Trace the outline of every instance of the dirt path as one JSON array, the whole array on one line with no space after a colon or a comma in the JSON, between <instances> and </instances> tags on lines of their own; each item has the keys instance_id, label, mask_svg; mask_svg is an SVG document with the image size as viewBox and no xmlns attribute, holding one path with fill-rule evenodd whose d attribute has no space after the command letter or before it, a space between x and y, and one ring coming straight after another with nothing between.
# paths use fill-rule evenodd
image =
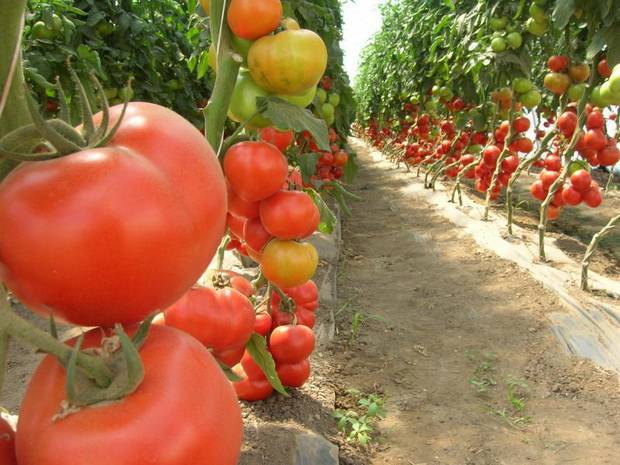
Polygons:
<instances>
[{"instance_id":1,"label":"dirt path","mask_svg":"<svg viewBox=\"0 0 620 465\"><path fill-rule=\"evenodd\" d=\"M343 389L350 388L381 392L386 398L387 417L381 424L382 435L371 458L343 452L342 464L400 465L502 465L617 464L620 451L620 388L617 375L604 372L588 362L571 358L560 351L549 329L545 314L562 310L556 298L516 266L478 248L473 241L418 200L400 192L412 179L400 171L376 166L364 145L353 141L363 166L353 191L365 200L352 205L353 215L343 220L344 253L339 288L342 303L351 303L339 316L340 346L334 349L334 371ZM365 316L357 341L345 341L351 330L351 320L356 311Z\"/></svg>"}]
</instances>

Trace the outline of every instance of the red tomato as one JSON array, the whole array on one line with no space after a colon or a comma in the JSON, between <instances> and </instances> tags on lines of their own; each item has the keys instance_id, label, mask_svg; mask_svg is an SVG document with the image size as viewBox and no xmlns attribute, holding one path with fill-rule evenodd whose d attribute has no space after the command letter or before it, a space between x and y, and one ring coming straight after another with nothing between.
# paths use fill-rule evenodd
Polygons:
<instances>
[{"instance_id":1,"label":"red tomato","mask_svg":"<svg viewBox=\"0 0 620 465\"><path fill-rule=\"evenodd\" d=\"M227 216L227 224L229 228L231 234L235 237L239 239L244 239L244 232L245 224L249 221L243 218L229 214Z\"/></svg>"},{"instance_id":2,"label":"red tomato","mask_svg":"<svg viewBox=\"0 0 620 465\"><path fill-rule=\"evenodd\" d=\"M583 201L588 207L593 208L600 206L603 200L599 186L593 182L591 188L586 191L583 195Z\"/></svg>"},{"instance_id":3,"label":"red tomato","mask_svg":"<svg viewBox=\"0 0 620 465\"><path fill-rule=\"evenodd\" d=\"M556 155L549 155L545 158L544 163L544 167L546 170L559 172L560 171L562 167L562 163L560 157Z\"/></svg>"},{"instance_id":4,"label":"red tomato","mask_svg":"<svg viewBox=\"0 0 620 465\"><path fill-rule=\"evenodd\" d=\"M547 64L549 69L554 72L560 72L564 70L568 67L569 63L568 57L560 55L554 55L556 56L551 56L548 60Z\"/></svg>"},{"instance_id":5,"label":"red tomato","mask_svg":"<svg viewBox=\"0 0 620 465\"><path fill-rule=\"evenodd\" d=\"M590 188L592 181L591 175L588 171L584 169L580 169L573 174L570 179L571 185L572 183L573 188L582 193L586 191Z\"/></svg>"},{"instance_id":6,"label":"red tomato","mask_svg":"<svg viewBox=\"0 0 620 465\"><path fill-rule=\"evenodd\" d=\"M260 204L260 218L265 229L272 235L280 239L286 240L297 239L303 239L316 230L319 224L320 216L318 209L311 197L304 192L296 191L287 191L283 190L264 200Z\"/></svg>"},{"instance_id":7,"label":"red tomato","mask_svg":"<svg viewBox=\"0 0 620 465\"><path fill-rule=\"evenodd\" d=\"M244 228L244 238L247 244L254 250L260 253L264 247L273 237L264 227L259 217L246 222Z\"/></svg>"},{"instance_id":8,"label":"red tomato","mask_svg":"<svg viewBox=\"0 0 620 465\"><path fill-rule=\"evenodd\" d=\"M501 149L496 146L492 145L484 149L483 154L483 159L485 164L489 166L495 166L499 157L501 153Z\"/></svg>"},{"instance_id":9,"label":"red tomato","mask_svg":"<svg viewBox=\"0 0 620 465\"><path fill-rule=\"evenodd\" d=\"M551 204L556 207L561 207L564 205L563 194L563 189L561 185L560 188L554 193Z\"/></svg>"},{"instance_id":10,"label":"red tomato","mask_svg":"<svg viewBox=\"0 0 620 465\"><path fill-rule=\"evenodd\" d=\"M530 187L530 192L533 197L538 200L543 201L547 198L548 191L543 185L542 181L538 180L533 183Z\"/></svg>"},{"instance_id":11,"label":"red tomato","mask_svg":"<svg viewBox=\"0 0 620 465\"><path fill-rule=\"evenodd\" d=\"M248 379L253 380L259 380L266 379L264 372L247 351L245 351L241 360L241 365Z\"/></svg>"},{"instance_id":12,"label":"red tomato","mask_svg":"<svg viewBox=\"0 0 620 465\"><path fill-rule=\"evenodd\" d=\"M180 331L157 325L151 328L149 336L140 353L145 369L144 380L136 392L122 400L85 408L62 419L53 420L66 396L65 370L53 356L47 356L37 369L30 383L21 407L16 440L17 457L20 465L168 465L191 464L236 465L239 458L243 428L240 409L232 386L209 351L196 340ZM92 348L100 345L102 332L99 328L86 333L83 347Z\"/></svg>"},{"instance_id":13,"label":"red tomato","mask_svg":"<svg viewBox=\"0 0 620 465\"><path fill-rule=\"evenodd\" d=\"M222 275L230 280L230 287L234 289L247 297L251 297L255 291L254 287L250 281L238 273L230 270L216 270L216 273Z\"/></svg>"},{"instance_id":14,"label":"red tomato","mask_svg":"<svg viewBox=\"0 0 620 465\"><path fill-rule=\"evenodd\" d=\"M523 137L513 141L510 145L511 151L524 153L528 153L532 151L534 146L532 141L529 138Z\"/></svg>"},{"instance_id":15,"label":"red tomato","mask_svg":"<svg viewBox=\"0 0 620 465\"><path fill-rule=\"evenodd\" d=\"M597 159L599 164L603 166L613 166L620 161L620 149L615 145L611 146L607 146L597 154Z\"/></svg>"},{"instance_id":16,"label":"red tomato","mask_svg":"<svg viewBox=\"0 0 620 465\"><path fill-rule=\"evenodd\" d=\"M524 133L528 131L531 125L531 124L530 120L526 117L519 117L514 120L512 126L513 124L513 129L518 133Z\"/></svg>"},{"instance_id":17,"label":"red tomato","mask_svg":"<svg viewBox=\"0 0 620 465\"><path fill-rule=\"evenodd\" d=\"M228 23L233 33L240 38L248 40L255 40L272 32L279 26L281 21L283 12L282 5L280 0L232 0L227 15Z\"/></svg>"},{"instance_id":18,"label":"red tomato","mask_svg":"<svg viewBox=\"0 0 620 465\"><path fill-rule=\"evenodd\" d=\"M348 155L345 151L341 150L340 150L334 153L334 158L333 165L339 167L343 167L347 165L348 161Z\"/></svg>"},{"instance_id":19,"label":"red tomato","mask_svg":"<svg viewBox=\"0 0 620 465\"><path fill-rule=\"evenodd\" d=\"M232 190L229 183L227 183L228 191L228 210L230 214L237 217L250 219L259 217L259 202L249 202L242 199Z\"/></svg>"},{"instance_id":20,"label":"red tomato","mask_svg":"<svg viewBox=\"0 0 620 465\"><path fill-rule=\"evenodd\" d=\"M271 307L272 321L272 329L275 329L276 327L290 325L296 323L307 327L311 329L314 328L316 321L316 316L315 312L300 306L296 306L294 313L294 315L290 313L280 310L279 305L272 303Z\"/></svg>"},{"instance_id":21,"label":"red tomato","mask_svg":"<svg viewBox=\"0 0 620 465\"><path fill-rule=\"evenodd\" d=\"M560 214L561 209L562 208L551 205L549 205L547 211L547 218L550 220L554 220L558 218Z\"/></svg>"},{"instance_id":22,"label":"red tomato","mask_svg":"<svg viewBox=\"0 0 620 465\"><path fill-rule=\"evenodd\" d=\"M266 311L261 312L257 313L255 322L254 331L262 336L266 336L269 332L272 326L272 318L270 314Z\"/></svg>"},{"instance_id":23,"label":"red tomato","mask_svg":"<svg viewBox=\"0 0 620 465\"><path fill-rule=\"evenodd\" d=\"M293 140L294 136L294 132L291 130L281 131L277 129L272 127L268 127L261 130L260 135L261 140L265 142L270 143L275 146L281 151L283 152L289 147Z\"/></svg>"},{"instance_id":24,"label":"red tomato","mask_svg":"<svg viewBox=\"0 0 620 465\"><path fill-rule=\"evenodd\" d=\"M310 363L308 359L306 359L298 363L286 364L277 364L276 368L279 379L285 387L298 388L302 387L310 377L311 369Z\"/></svg>"},{"instance_id":25,"label":"red tomato","mask_svg":"<svg viewBox=\"0 0 620 465\"><path fill-rule=\"evenodd\" d=\"M571 137L576 129L578 122L578 117L574 112L566 111L559 116L558 123L558 127L563 134L567 137Z\"/></svg>"},{"instance_id":26,"label":"red tomato","mask_svg":"<svg viewBox=\"0 0 620 465\"><path fill-rule=\"evenodd\" d=\"M598 71L599 73L602 78L608 78L611 76L612 72L611 68L610 68L606 59L601 59L603 60L599 61L598 67Z\"/></svg>"},{"instance_id":27,"label":"red tomato","mask_svg":"<svg viewBox=\"0 0 620 465\"><path fill-rule=\"evenodd\" d=\"M244 379L238 382L234 382L233 386L238 398L241 400L252 402L264 400L270 396L273 392L273 388L266 378L262 379L250 380L247 376L242 366L238 365L233 368L233 372Z\"/></svg>"},{"instance_id":28,"label":"red tomato","mask_svg":"<svg viewBox=\"0 0 620 465\"><path fill-rule=\"evenodd\" d=\"M17 465L15 453L15 440L14 438L15 434L11 426L4 419L0 418L0 464L5 465Z\"/></svg>"},{"instance_id":29,"label":"red tomato","mask_svg":"<svg viewBox=\"0 0 620 465\"><path fill-rule=\"evenodd\" d=\"M540 174L540 179L545 190L548 190L555 181L555 180L559 178L560 174L559 172L555 171L551 171L544 169L543 169Z\"/></svg>"},{"instance_id":30,"label":"red tomato","mask_svg":"<svg viewBox=\"0 0 620 465\"><path fill-rule=\"evenodd\" d=\"M315 337L313 331L308 327L301 325L288 325L277 327L271 334L269 340L269 347L274 359L280 363L298 363L309 357L314 349L315 343Z\"/></svg>"},{"instance_id":31,"label":"red tomato","mask_svg":"<svg viewBox=\"0 0 620 465\"><path fill-rule=\"evenodd\" d=\"M599 129L603 128L604 124L604 117L601 111L593 111L587 116L586 125L587 129Z\"/></svg>"},{"instance_id":32,"label":"red tomato","mask_svg":"<svg viewBox=\"0 0 620 465\"><path fill-rule=\"evenodd\" d=\"M582 194L571 185L567 183L564 187L562 193L562 198L564 203L568 205L575 206L580 204L582 200Z\"/></svg>"},{"instance_id":33,"label":"red tomato","mask_svg":"<svg viewBox=\"0 0 620 465\"><path fill-rule=\"evenodd\" d=\"M297 305L313 311L318 307L319 293L318 288L315 282L310 280L300 286L292 287L294 288L283 289L283 292L292 299ZM278 304L282 301L280 297L275 291L272 295L272 304Z\"/></svg>"},{"instance_id":34,"label":"red tomato","mask_svg":"<svg viewBox=\"0 0 620 465\"><path fill-rule=\"evenodd\" d=\"M177 328L190 334L204 344L207 348L212 349L215 356L222 352L244 348L254 330L255 318L255 311L247 297L233 289L227 288L219 290L201 287L194 287L188 291L186 295L164 312L166 325Z\"/></svg>"},{"instance_id":35,"label":"red tomato","mask_svg":"<svg viewBox=\"0 0 620 465\"><path fill-rule=\"evenodd\" d=\"M288 166L286 158L275 146L264 142L241 142L231 147L227 152L224 159L224 172L232 188L238 196L247 201L253 202L262 200L276 193L284 183L288 174Z\"/></svg>"},{"instance_id":36,"label":"red tomato","mask_svg":"<svg viewBox=\"0 0 620 465\"><path fill-rule=\"evenodd\" d=\"M39 313L85 326L110 326L117 322L127 323L140 321L149 313L172 304L198 279L215 254L225 229L227 203L225 182L216 155L199 131L182 117L163 107L146 103L131 103L117 133L107 147L87 150L54 160L21 164L0 183L0 277L25 305ZM118 105L110 110L112 122L118 119L121 109Z\"/></svg>"},{"instance_id":37,"label":"red tomato","mask_svg":"<svg viewBox=\"0 0 620 465\"><path fill-rule=\"evenodd\" d=\"M590 129L585 133L584 138L584 144L589 148L593 150L599 151L604 149L607 145L607 138L602 130L598 129Z\"/></svg>"}]
</instances>

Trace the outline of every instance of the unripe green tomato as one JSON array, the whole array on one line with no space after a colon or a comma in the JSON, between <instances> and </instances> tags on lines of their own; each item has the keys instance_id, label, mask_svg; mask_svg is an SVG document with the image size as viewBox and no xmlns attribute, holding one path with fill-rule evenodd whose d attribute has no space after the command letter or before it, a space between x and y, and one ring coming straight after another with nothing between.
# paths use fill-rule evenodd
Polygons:
<instances>
[{"instance_id":1,"label":"unripe green tomato","mask_svg":"<svg viewBox=\"0 0 620 465\"><path fill-rule=\"evenodd\" d=\"M584 94L586 89L586 85L582 83L583 84L579 84L571 85L568 90L567 93L568 98L570 102L575 102L579 101Z\"/></svg>"},{"instance_id":2,"label":"unripe green tomato","mask_svg":"<svg viewBox=\"0 0 620 465\"><path fill-rule=\"evenodd\" d=\"M326 102L328 97L327 94L327 93L324 89L320 88L319 87L316 94L319 101L322 104Z\"/></svg>"},{"instance_id":3,"label":"unripe green tomato","mask_svg":"<svg viewBox=\"0 0 620 465\"><path fill-rule=\"evenodd\" d=\"M594 87L590 96L590 102L595 106L602 108L604 108L610 105L610 102L603 98L601 90L601 86L598 86Z\"/></svg>"},{"instance_id":4,"label":"unripe green tomato","mask_svg":"<svg viewBox=\"0 0 620 465\"><path fill-rule=\"evenodd\" d=\"M620 105L620 93L613 91L610 84L611 80L603 83L600 87L600 95L603 100L608 102L612 105Z\"/></svg>"},{"instance_id":5,"label":"unripe green tomato","mask_svg":"<svg viewBox=\"0 0 620 465\"><path fill-rule=\"evenodd\" d=\"M613 68L612 73L609 79L609 83L611 91L614 93L620 93L620 64L618 65L617 65Z\"/></svg>"},{"instance_id":6,"label":"unripe green tomato","mask_svg":"<svg viewBox=\"0 0 620 465\"><path fill-rule=\"evenodd\" d=\"M57 32L61 32L63 28L63 23L61 18L57 14L53 14L52 17L52 22L51 26L54 31Z\"/></svg>"},{"instance_id":7,"label":"unripe green tomato","mask_svg":"<svg viewBox=\"0 0 620 465\"><path fill-rule=\"evenodd\" d=\"M451 89L447 87L441 87L439 93L440 97L441 97L447 100L451 100L454 95Z\"/></svg>"},{"instance_id":8,"label":"unripe green tomato","mask_svg":"<svg viewBox=\"0 0 620 465\"><path fill-rule=\"evenodd\" d=\"M506 41L502 38L497 38L496 36L491 42L491 49L496 53L500 53L505 51L507 47L507 45Z\"/></svg>"},{"instance_id":9,"label":"unripe green tomato","mask_svg":"<svg viewBox=\"0 0 620 465\"><path fill-rule=\"evenodd\" d=\"M526 22L526 30L530 33L538 37L542 36L547 32L548 26L548 22L538 22L531 18Z\"/></svg>"},{"instance_id":10,"label":"unripe green tomato","mask_svg":"<svg viewBox=\"0 0 620 465\"><path fill-rule=\"evenodd\" d=\"M522 35L518 32L511 32L507 37L506 39L510 48L514 49L518 49L522 46L523 40Z\"/></svg>"},{"instance_id":11,"label":"unripe green tomato","mask_svg":"<svg viewBox=\"0 0 620 465\"><path fill-rule=\"evenodd\" d=\"M305 93L301 95L297 96L278 95L278 97L284 100L301 108L305 108L312 103L314 99L317 94L317 87L312 87Z\"/></svg>"},{"instance_id":12,"label":"unripe green tomato","mask_svg":"<svg viewBox=\"0 0 620 465\"><path fill-rule=\"evenodd\" d=\"M512 86L515 92L520 93L518 94L523 94L535 89L534 85L529 79L523 78L515 78L513 81Z\"/></svg>"},{"instance_id":13,"label":"unripe green tomato","mask_svg":"<svg viewBox=\"0 0 620 465\"><path fill-rule=\"evenodd\" d=\"M517 31L517 26L513 24L509 24L506 28L506 30L509 34L510 33Z\"/></svg>"},{"instance_id":14,"label":"unripe green tomato","mask_svg":"<svg viewBox=\"0 0 620 465\"><path fill-rule=\"evenodd\" d=\"M411 96L410 101L413 105L415 105L419 104L419 97L416 93L415 95Z\"/></svg>"},{"instance_id":15,"label":"unripe green tomato","mask_svg":"<svg viewBox=\"0 0 620 465\"><path fill-rule=\"evenodd\" d=\"M337 93L333 93L329 95L328 102L329 103L335 107L337 107L340 103L340 99L341 101L340 95Z\"/></svg>"},{"instance_id":16,"label":"unripe green tomato","mask_svg":"<svg viewBox=\"0 0 620 465\"><path fill-rule=\"evenodd\" d=\"M520 103L525 107L529 109L532 109L539 105L542 100L542 94L537 90L531 90L526 93L522 94L519 99Z\"/></svg>"},{"instance_id":17,"label":"unripe green tomato","mask_svg":"<svg viewBox=\"0 0 620 465\"><path fill-rule=\"evenodd\" d=\"M504 30L508 23L508 18L504 17L499 17L501 18L492 18L490 21L490 26L492 30L497 31Z\"/></svg>"},{"instance_id":18,"label":"unripe green tomato","mask_svg":"<svg viewBox=\"0 0 620 465\"><path fill-rule=\"evenodd\" d=\"M118 92L119 92L118 88L106 88L105 90L104 88L104 93L107 100L110 101L114 99L118 96Z\"/></svg>"},{"instance_id":19,"label":"unripe green tomato","mask_svg":"<svg viewBox=\"0 0 620 465\"><path fill-rule=\"evenodd\" d=\"M134 97L135 92L134 92L133 88L129 87L125 87L118 90L118 96L123 102L126 101L131 101Z\"/></svg>"},{"instance_id":20,"label":"unripe green tomato","mask_svg":"<svg viewBox=\"0 0 620 465\"><path fill-rule=\"evenodd\" d=\"M431 91L433 96L435 96L439 95L440 91L440 86L436 85L434 85Z\"/></svg>"},{"instance_id":21,"label":"unripe green tomato","mask_svg":"<svg viewBox=\"0 0 620 465\"><path fill-rule=\"evenodd\" d=\"M334 115L335 111L335 110L334 106L329 103L324 103L321 107L321 112L326 119L329 115Z\"/></svg>"},{"instance_id":22,"label":"unripe green tomato","mask_svg":"<svg viewBox=\"0 0 620 465\"><path fill-rule=\"evenodd\" d=\"M535 3L530 4L529 12L531 17L536 21L540 23L544 23L547 19L547 15L544 9L539 5Z\"/></svg>"},{"instance_id":23,"label":"unripe green tomato","mask_svg":"<svg viewBox=\"0 0 620 465\"><path fill-rule=\"evenodd\" d=\"M38 21L32 26L31 33L32 37L37 40L50 40L54 38L56 34L54 30L46 25L43 21Z\"/></svg>"},{"instance_id":24,"label":"unripe green tomato","mask_svg":"<svg viewBox=\"0 0 620 465\"><path fill-rule=\"evenodd\" d=\"M437 109L437 105L436 101L432 100L428 100L425 104L425 109L428 111L434 111Z\"/></svg>"}]
</instances>

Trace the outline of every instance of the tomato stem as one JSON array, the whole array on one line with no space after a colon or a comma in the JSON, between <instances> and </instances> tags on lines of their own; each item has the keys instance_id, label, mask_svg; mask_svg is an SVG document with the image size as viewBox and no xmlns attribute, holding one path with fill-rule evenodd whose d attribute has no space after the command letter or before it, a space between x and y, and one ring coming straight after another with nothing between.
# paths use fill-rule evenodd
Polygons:
<instances>
[{"instance_id":1,"label":"tomato stem","mask_svg":"<svg viewBox=\"0 0 620 465\"><path fill-rule=\"evenodd\" d=\"M620 214L612 218L606 226L600 231L595 234L594 235L587 249L582 262L581 285L581 290L588 291L588 273L590 260L601 240L615 228L617 224L620 224Z\"/></svg>"},{"instance_id":2,"label":"tomato stem","mask_svg":"<svg viewBox=\"0 0 620 465\"><path fill-rule=\"evenodd\" d=\"M12 337L35 347L43 352L51 354L57 357L61 363L67 364L71 358L72 348L56 339L51 335L28 322L17 315L12 309L4 286L0 286L0 332L10 335ZM111 381L113 376L111 371L104 363L103 359L80 353L77 362L80 368L92 379L100 386L107 386Z\"/></svg>"},{"instance_id":3,"label":"tomato stem","mask_svg":"<svg viewBox=\"0 0 620 465\"><path fill-rule=\"evenodd\" d=\"M227 0L211 0L211 14L210 19L212 40L216 47L217 55L217 73L212 98L204 111L206 123L205 130L207 139L218 155L220 155L224 140L224 130L233 90L235 86L239 70L243 60L233 49L231 39L231 32L225 19L228 5Z\"/></svg>"}]
</instances>

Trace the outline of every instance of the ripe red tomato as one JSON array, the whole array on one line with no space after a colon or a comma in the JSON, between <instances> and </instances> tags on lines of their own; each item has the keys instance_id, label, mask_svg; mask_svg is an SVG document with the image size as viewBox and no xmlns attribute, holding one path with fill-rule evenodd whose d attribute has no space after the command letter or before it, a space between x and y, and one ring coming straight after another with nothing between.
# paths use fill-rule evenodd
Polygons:
<instances>
[{"instance_id":1,"label":"ripe red tomato","mask_svg":"<svg viewBox=\"0 0 620 465\"><path fill-rule=\"evenodd\" d=\"M255 291L253 284L248 280L240 274L230 270L216 270L216 274L222 275L230 280L230 287L247 297L251 297Z\"/></svg>"},{"instance_id":2,"label":"ripe red tomato","mask_svg":"<svg viewBox=\"0 0 620 465\"><path fill-rule=\"evenodd\" d=\"M35 311L80 325L102 326L140 321L149 313L172 304L198 279L216 252L225 229L226 213L226 187L217 158L197 128L170 110L149 103L131 103L117 133L107 147L83 151L54 160L22 164L0 183L0 277L22 302ZM111 109L112 122L118 119L121 108L117 106Z\"/></svg>"},{"instance_id":3,"label":"ripe red tomato","mask_svg":"<svg viewBox=\"0 0 620 465\"><path fill-rule=\"evenodd\" d=\"M242 358L240 363L248 379L253 380L266 379L264 372L247 351L245 351Z\"/></svg>"},{"instance_id":4,"label":"ripe red tomato","mask_svg":"<svg viewBox=\"0 0 620 465\"><path fill-rule=\"evenodd\" d=\"M582 200L582 194L577 190L570 184L566 184L562 192L562 198L564 203L568 205L575 206L580 204Z\"/></svg>"},{"instance_id":5,"label":"ripe red tomato","mask_svg":"<svg viewBox=\"0 0 620 465\"><path fill-rule=\"evenodd\" d=\"M311 197L304 192L296 191L287 191L283 190L264 200L260 204L260 218L265 229L272 235L280 239L286 240L297 239L303 239L316 230L320 221L320 214L318 209Z\"/></svg>"},{"instance_id":6,"label":"ripe red tomato","mask_svg":"<svg viewBox=\"0 0 620 465\"><path fill-rule=\"evenodd\" d=\"M559 172L555 171L551 171L544 169L543 169L540 174L540 179L545 190L548 190L555 181L555 180L559 178L560 174Z\"/></svg>"},{"instance_id":7,"label":"ripe red tomato","mask_svg":"<svg viewBox=\"0 0 620 465\"><path fill-rule=\"evenodd\" d=\"M264 247L273 237L264 227L259 217L254 219L249 220L245 223L244 232L244 238L247 244L254 250L260 253Z\"/></svg>"},{"instance_id":8,"label":"ripe red tomato","mask_svg":"<svg viewBox=\"0 0 620 465\"><path fill-rule=\"evenodd\" d=\"M610 68L606 59L603 59L599 61L598 67L598 71L601 77L604 78L608 78L611 76L612 72L611 68Z\"/></svg>"},{"instance_id":9,"label":"ripe red tomato","mask_svg":"<svg viewBox=\"0 0 620 465\"><path fill-rule=\"evenodd\" d=\"M528 131L531 125L531 124L530 120L526 117L518 117L520 118L516 118L513 122L513 129L518 133L523 133Z\"/></svg>"},{"instance_id":10,"label":"ripe red tomato","mask_svg":"<svg viewBox=\"0 0 620 465\"><path fill-rule=\"evenodd\" d=\"M232 0L227 15L228 23L233 33L240 38L248 40L255 40L272 32L278 27L282 18L282 5L280 0Z\"/></svg>"},{"instance_id":11,"label":"ripe red tomato","mask_svg":"<svg viewBox=\"0 0 620 465\"><path fill-rule=\"evenodd\" d=\"M496 146L492 145L484 149L483 154L483 159L485 164L489 166L495 166L499 157L501 153L501 149Z\"/></svg>"},{"instance_id":12,"label":"ripe red tomato","mask_svg":"<svg viewBox=\"0 0 620 465\"><path fill-rule=\"evenodd\" d=\"M294 288L283 289L283 292L292 299L297 305L313 311L318 307L319 293L318 288L315 282L310 280L300 286L292 287ZM272 295L272 303L278 304L281 300L279 295L275 291Z\"/></svg>"},{"instance_id":13,"label":"ripe red tomato","mask_svg":"<svg viewBox=\"0 0 620 465\"><path fill-rule=\"evenodd\" d=\"M570 181L573 188L582 193L586 191L590 188L592 181L591 175L588 171L584 169L580 169L574 173L570 178Z\"/></svg>"},{"instance_id":14,"label":"ripe red tomato","mask_svg":"<svg viewBox=\"0 0 620 465\"><path fill-rule=\"evenodd\" d=\"M593 208L600 206L603 200L599 186L593 182L591 188L586 191L583 195L583 201L588 207Z\"/></svg>"},{"instance_id":15,"label":"ripe red tomato","mask_svg":"<svg viewBox=\"0 0 620 465\"><path fill-rule=\"evenodd\" d=\"M538 200L543 201L547 198L548 191L543 185L542 181L538 180L537 179L530 187L530 192L533 197Z\"/></svg>"},{"instance_id":16,"label":"ripe red tomato","mask_svg":"<svg viewBox=\"0 0 620 465\"><path fill-rule=\"evenodd\" d=\"M227 220L227 224L231 234L235 237L239 239L244 239L244 230L245 224L249 221L244 218L235 216L228 213Z\"/></svg>"},{"instance_id":17,"label":"ripe red tomato","mask_svg":"<svg viewBox=\"0 0 620 465\"><path fill-rule=\"evenodd\" d=\"M283 154L273 145L263 142L241 142L231 147L227 152L224 159L224 172L232 188L238 196L247 201L253 202L262 200L276 193L286 180L288 173L288 163Z\"/></svg>"},{"instance_id":18,"label":"ripe red tomato","mask_svg":"<svg viewBox=\"0 0 620 465\"><path fill-rule=\"evenodd\" d=\"M576 129L578 122L578 118L576 114L570 111L566 111L559 116L558 123L558 127L563 134L567 137L571 137Z\"/></svg>"},{"instance_id":19,"label":"ripe red tomato","mask_svg":"<svg viewBox=\"0 0 620 465\"><path fill-rule=\"evenodd\" d=\"M62 419L53 420L66 397L65 370L52 356L47 356L37 369L31 381L22 404L16 439L17 457L20 465L167 465L194 464L235 465L239 459L243 428L240 409L232 386L209 351L196 340L182 332L168 327L155 325L151 328L149 336L140 353L145 369L144 380L136 392L121 400L85 408ZM84 348L100 346L103 331L96 329L86 334Z\"/></svg>"},{"instance_id":20,"label":"ripe red tomato","mask_svg":"<svg viewBox=\"0 0 620 465\"><path fill-rule=\"evenodd\" d=\"M607 145L607 138L603 131L599 129L590 129L585 133L584 138L584 143L587 148L598 151L603 150Z\"/></svg>"},{"instance_id":21,"label":"ripe red tomato","mask_svg":"<svg viewBox=\"0 0 620 465\"><path fill-rule=\"evenodd\" d=\"M15 453L15 440L14 438L15 434L11 426L4 419L0 418L0 464L5 465L17 465Z\"/></svg>"},{"instance_id":22,"label":"ripe red tomato","mask_svg":"<svg viewBox=\"0 0 620 465\"><path fill-rule=\"evenodd\" d=\"M553 196L551 204L552 205L556 207L561 207L564 205L563 194L563 189L561 185L556 191Z\"/></svg>"},{"instance_id":23,"label":"ripe red tomato","mask_svg":"<svg viewBox=\"0 0 620 465\"><path fill-rule=\"evenodd\" d=\"M260 135L261 140L265 142L270 143L275 146L281 151L283 152L289 147L293 140L294 136L294 132L291 130L281 131L276 128L269 127L261 130Z\"/></svg>"},{"instance_id":24,"label":"ripe red tomato","mask_svg":"<svg viewBox=\"0 0 620 465\"><path fill-rule=\"evenodd\" d=\"M238 365L233 368L233 372L242 378L242 381L234 382L233 386L238 398L245 401L252 402L264 400L270 396L273 392L273 388L266 378L258 379L249 379L246 374L242 366L243 365Z\"/></svg>"},{"instance_id":25,"label":"ripe red tomato","mask_svg":"<svg viewBox=\"0 0 620 465\"><path fill-rule=\"evenodd\" d=\"M546 170L559 172L561 170L562 166L561 158L559 156L551 154L547 156L544 160L544 167Z\"/></svg>"},{"instance_id":26,"label":"ripe red tomato","mask_svg":"<svg viewBox=\"0 0 620 465\"><path fill-rule=\"evenodd\" d=\"M612 145L606 147L598 153L597 157L598 161L601 166L613 166L620 161L620 149L616 145Z\"/></svg>"},{"instance_id":27,"label":"ripe red tomato","mask_svg":"<svg viewBox=\"0 0 620 465\"><path fill-rule=\"evenodd\" d=\"M265 277L271 282L281 288L288 288L300 285L311 279L315 272L318 265L318 254L314 246L308 243L300 243L293 241L284 241L277 239L273 239L263 248L261 263L261 269Z\"/></svg>"},{"instance_id":28,"label":"ripe red tomato","mask_svg":"<svg viewBox=\"0 0 620 465\"><path fill-rule=\"evenodd\" d=\"M227 288L220 290L201 287L193 287L179 301L164 311L166 325L182 330L193 336L213 352L216 357L221 353L232 350L237 351L245 346L254 330L255 318L254 308L246 296L233 289Z\"/></svg>"},{"instance_id":29,"label":"ripe red tomato","mask_svg":"<svg viewBox=\"0 0 620 465\"><path fill-rule=\"evenodd\" d=\"M560 207L552 206L554 205L549 205L547 211L547 216L548 220L555 220L559 217L561 209Z\"/></svg>"},{"instance_id":30,"label":"ripe red tomato","mask_svg":"<svg viewBox=\"0 0 620 465\"><path fill-rule=\"evenodd\" d=\"M314 349L315 345L315 337L313 331L308 327L301 325L288 325L277 327L271 334L269 340L269 347L274 359L280 363L298 363L309 357Z\"/></svg>"},{"instance_id":31,"label":"ripe red tomato","mask_svg":"<svg viewBox=\"0 0 620 465\"><path fill-rule=\"evenodd\" d=\"M569 61L568 57L560 55L554 55L556 56L551 56L548 60L547 64L549 69L554 72L560 72L566 69L569 65Z\"/></svg>"},{"instance_id":32,"label":"ripe red tomato","mask_svg":"<svg viewBox=\"0 0 620 465\"><path fill-rule=\"evenodd\" d=\"M311 372L310 360L306 359L298 363L284 364L277 364L276 369L279 379L285 387L300 388L306 383L310 376Z\"/></svg>"},{"instance_id":33,"label":"ripe red tomato","mask_svg":"<svg viewBox=\"0 0 620 465\"><path fill-rule=\"evenodd\" d=\"M269 332L272 326L272 318L270 314L266 311L262 311L257 313L255 322L254 331L262 336L266 336Z\"/></svg>"},{"instance_id":34,"label":"ripe red tomato","mask_svg":"<svg viewBox=\"0 0 620 465\"><path fill-rule=\"evenodd\" d=\"M346 152L342 150L339 150L334 153L334 158L333 165L339 167L343 167L347 165L349 156Z\"/></svg>"},{"instance_id":35,"label":"ripe red tomato","mask_svg":"<svg viewBox=\"0 0 620 465\"><path fill-rule=\"evenodd\" d=\"M228 212L234 216L246 219L258 218L259 214L259 202L249 202L240 198L229 185L227 182L228 194Z\"/></svg>"},{"instance_id":36,"label":"ripe red tomato","mask_svg":"<svg viewBox=\"0 0 620 465\"><path fill-rule=\"evenodd\" d=\"M523 153L528 153L532 151L534 146L532 141L526 137L522 137L513 141L510 146L511 151Z\"/></svg>"},{"instance_id":37,"label":"ripe red tomato","mask_svg":"<svg viewBox=\"0 0 620 465\"><path fill-rule=\"evenodd\" d=\"M599 129L603 128L604 124L604 117L601 111L593 111L587 116L586 125L587 129Z\"/></svg>"},{"instance_id":38,"label":"ripe red tomato","mask_svg":"<svg viewBox=\"0 0 620 465\"><path fill-rule=\"evenodd\" d=\"M272 329L275 329L276 327L290 325L295 323L298 325L302 325L312 329L315 325L316 321L316 316L315 312L298 305L295 309L294 315L290 313L280 310L279 305L272 302L271 308L272 320Z\"/></svg>"}]
</instances>

